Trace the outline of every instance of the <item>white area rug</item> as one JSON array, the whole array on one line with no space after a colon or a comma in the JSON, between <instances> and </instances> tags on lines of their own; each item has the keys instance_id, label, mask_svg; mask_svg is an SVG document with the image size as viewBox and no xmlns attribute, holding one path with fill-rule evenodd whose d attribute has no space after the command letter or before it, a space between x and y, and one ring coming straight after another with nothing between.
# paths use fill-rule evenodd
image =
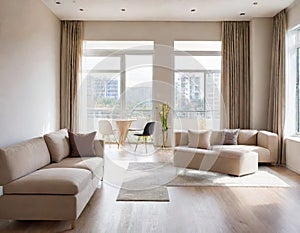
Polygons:
<instances>
[{"instance_id":1,"label":"white area rug","mask_svg":"<svg viewBox=\"0 0 300 233\"><path fill-rule=\"evenodd\" d=\"M121 187L117 200L118 201L169 201L167 186L216 186L239 187L290 187L291 185L279 174L268 167L259 167L259 171L253 174L238 177L212 172L187 169L175 169L171 163L136 162L134 163L130 163L126 172L126 176Z\"/></svg>"}]
</instances>

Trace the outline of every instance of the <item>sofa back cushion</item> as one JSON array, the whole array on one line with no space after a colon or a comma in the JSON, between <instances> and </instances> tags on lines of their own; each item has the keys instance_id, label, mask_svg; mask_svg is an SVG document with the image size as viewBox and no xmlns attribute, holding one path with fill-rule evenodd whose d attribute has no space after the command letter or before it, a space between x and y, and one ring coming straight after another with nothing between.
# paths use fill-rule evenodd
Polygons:
<instances>
[{"instance_id":1,"label":"sofa back cushion","mask_svg":"<svg viewBox=\"0 0 300 233\"><path fill-rule=\"evenodd\" d=\"M246 130L244 129L239 131L238 142L239 145L257 145L257 137L258 131L256 130Z\"/></svg>"},{"instance_id":2,"label":"sofa back cushion","mask_svg":"<svg viewBox=\"0 0 300 233\"><path fill-rule=\"evenodd\" d=\"M257 137L258 131L256 130L241 129L240 131L239 129L238 140L238 144L241 145L257 145ZM212 132L211 130L210 140L210 144L211 146L216 145L222 145L224 144L225 134L224 130L213 130ZM175 132L175 146L183 146L188 144L188 132L186 131L177 131L179 132Z\"/></svg>"},{"instance_id":3,"label":"sofa back cushion","mask_svg":"<svg viewBox=\"0 0 300 233\"><path fill-rule=\"evenodd\" d=\"M58 131L44 135L44 138L46 142L53 162L59 162L70 154L70 150L69 141L67 137L68 135L67 129L62 129Z\"/></svg>"},{"instance_id":4,"label":"sofa back cushion","mask_svg":"<svg viewBox=\"0 0 300 233\"><path fill-rule=\"evenodd\" d=\"M215 130L211 132L210 140L210 144L213 145L223 145L224 141L224 131L222 130Z\"/></svg>"},{"instance_id":5,"label":"sofa back cushion","mask_svg":"<svg viewBox=\"0 0 300 233\"><path fill-rule=\"evenodd\" d=\"M43 138L42 137L36 138L20 143L4 148L0 148L0 185L4 185L14 180L31 173L49 164L50 162L50 155L46 144Z\"/></svg>"},{"instance_id":6,"label":"sofa back cushion","mask_svg":"<svg viewBox=\"0 0 300 233\"><path fill-rule=\"evenodd\" d=\"M186 131L176 131L174 132L175 136L175 146L184 146L188 145L188 132Z\"/></svg>"}]
</instances>

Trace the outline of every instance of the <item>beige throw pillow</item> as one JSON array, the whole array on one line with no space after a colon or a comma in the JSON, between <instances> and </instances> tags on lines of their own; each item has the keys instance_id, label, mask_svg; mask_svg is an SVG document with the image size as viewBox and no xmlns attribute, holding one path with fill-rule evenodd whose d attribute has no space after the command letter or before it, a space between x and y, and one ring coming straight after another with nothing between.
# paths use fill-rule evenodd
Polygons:
<instances>
[{"instance_id":1,"label":"beige throw pillow","mask_svg":"<svg viewBox=\"0 0 300 233\"><path fill-rule=\"evenodd\" d=\"M45 140L51 156L52 161L56 162L60 162L63 158L67 157L70 153L70 148L68 139L66 138L67 134L67 130L66 129L62 129L62 130L44 135L44 138Z\"/></svg>"},{"instance_id":2,"label":"beige throw pillow","mask_svg":"<svg viewBox=\"0 0 300 233\"><path fill-rule=\"evenodd\" d=\"M209 149L210 147L210 139L211 131L203 130L198 131L188 130L188 138L189 144L188 142L188 147L194 148Z\"/></svg>"}]
</instances>

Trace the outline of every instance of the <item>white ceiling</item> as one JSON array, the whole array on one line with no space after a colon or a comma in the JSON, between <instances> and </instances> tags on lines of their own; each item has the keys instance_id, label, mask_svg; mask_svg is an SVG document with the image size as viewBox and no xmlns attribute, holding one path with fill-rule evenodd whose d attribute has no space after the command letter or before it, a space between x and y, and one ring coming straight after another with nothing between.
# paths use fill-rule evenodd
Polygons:
<instances>
[{"instance_id":1,"label":"white ceiling","mask_svg":"<svg viewBox=\"0 0 300 233\"><path fill-rule=\"evenodd\" d=\"M249 20L258 17L272 17L281 10L291 5L294 0L42 0L53 13L59 18L69 20L95 20L140 21L210 21L233 20ZM245 16L240 16L240 12L246 12ZM56 4L56 1L62 2L60 5ZM195 12L191 12L191 9L195 9ZM255 6L253 2L259 3ZM120 11L125 8L125 12ZM83 8L83 11L78 10Z\"/></svg>"}]
</instances>

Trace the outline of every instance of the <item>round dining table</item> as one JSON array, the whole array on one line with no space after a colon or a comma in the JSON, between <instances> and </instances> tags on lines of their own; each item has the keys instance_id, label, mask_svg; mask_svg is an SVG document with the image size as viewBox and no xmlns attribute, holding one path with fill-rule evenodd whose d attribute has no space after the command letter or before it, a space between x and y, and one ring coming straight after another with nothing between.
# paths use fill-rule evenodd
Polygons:
<instances>
[{"instance_id":1,"label":"round dining table","mask_svg":"<svg viewBox=\"0 0 300 233\"><path fill-rule=\"evenodd\" d=\"M136 119L131 118L129 119L114 119L115 122L118 130L118 132L119 138L118 136L119 145L124 146L125 144L125 143L129 128L132 122L136 120Z\"/></svg>"}]
</instances>

